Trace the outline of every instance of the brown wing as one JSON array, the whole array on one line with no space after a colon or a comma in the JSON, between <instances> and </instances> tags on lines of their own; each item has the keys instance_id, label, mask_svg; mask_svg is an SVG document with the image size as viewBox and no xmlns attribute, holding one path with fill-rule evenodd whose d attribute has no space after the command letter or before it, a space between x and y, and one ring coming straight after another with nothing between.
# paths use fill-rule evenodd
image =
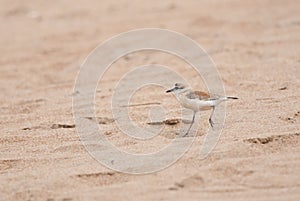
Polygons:
<instances>
[{"instance_id":1,"label":"brown wing","mask_svg":"<svg viewBox=\"0 0 300 201\"><path fill-rule=\"evenodd\" d=\"M186 96L191 99L207 100L210 99L210 95L208 93L200 91L194 91L189 93L186 95Z\"/></svg>"}]
</instances>

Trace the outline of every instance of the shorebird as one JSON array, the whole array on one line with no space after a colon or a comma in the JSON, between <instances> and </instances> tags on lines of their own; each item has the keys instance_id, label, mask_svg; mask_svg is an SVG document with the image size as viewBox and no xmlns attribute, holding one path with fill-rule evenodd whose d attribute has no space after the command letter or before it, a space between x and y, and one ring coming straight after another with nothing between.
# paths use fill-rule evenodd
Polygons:
<instances>
[{"instance_id":1,"label":"shorebird","mask_svg":"<svg viewBox=\"0 0 300 201\"><path fill-rule=\"evenodd\" d=\"M184 136L188 135L189 132L194 122L196 113L199 111L212 109L212 111L209 118L209 122L212 128L214 125L214 123L212 119L214 113L215 107L221 103L222 102L231 99L239 99L236 97L232 97L215 95L200 91L193 91L192 89L185 85L181 83L176 83L174 87L174 88L167 90L166 93L168 93L173 92L178 100L182 106L188 109L190 109L194 112L193 115L192 121L189 128Z\"/></svg>"}]
</instances>

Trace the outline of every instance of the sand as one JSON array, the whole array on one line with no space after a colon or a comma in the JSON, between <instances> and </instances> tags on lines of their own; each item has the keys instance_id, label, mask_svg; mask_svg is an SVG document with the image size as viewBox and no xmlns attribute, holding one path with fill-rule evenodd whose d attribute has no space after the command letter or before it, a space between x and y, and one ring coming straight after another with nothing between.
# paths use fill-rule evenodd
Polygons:
<instances>
[{"instance_id":1,"label":"sand","mask_svg":"<svg viewBox=\"0 0 300 201\"><path fill-rule=\"evenodd\" d=\"M0 169L0 200L193 200L300 200L300 78L300 2L293 0L252 0L156 1L74 1L40 1L36 0L22 1L0 0L0 15L1 28L0 35ZM200 44L212 57L220 74L227 94L240 97L238 101L227 102L226 123L219 141L212 153L204 160L199 159L199 151L209 127L207 120L209 113L205 111L195 142L187 153L173 165L161 171L144 175L132 175L119 173L105 167L92 158L82 144L77 134L72 109L73 88L79 68L87 56L98 44L122 32L145 27L151 27L169 29L186 35ZM174 126L166 126L166 131L152 143L138 143L123 136L116 126L108 107L113 90L117 82L131 67L154 62L173 67L185 76L191 77L195 87L202 87L201 83L197 83L194 72L186 70L187 64L171 55L149 51L133 54L117 62L104 78L96 97L96 113L99 118L99 122L106 130L106 136L118 147L127 151L147 153L161 148L175 136ZM157 89L153 90L145 88L140 90L133 98L132 104L156 103L170 111L178 104L174 98ZM132 120L138 124L145 126L150 105L129 108ZM172 111L167 118L176 118L177 113Z\"/></svg>"}]
</instances>

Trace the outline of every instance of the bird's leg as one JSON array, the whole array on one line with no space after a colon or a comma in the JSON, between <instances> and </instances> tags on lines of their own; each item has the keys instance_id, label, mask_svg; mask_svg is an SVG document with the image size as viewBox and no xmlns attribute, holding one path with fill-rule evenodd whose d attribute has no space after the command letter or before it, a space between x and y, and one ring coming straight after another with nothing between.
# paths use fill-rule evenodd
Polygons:
<instances>
[{"instance_id":1,"label":"bird's leg","mask_svg":"<svg viewBox=\"0 0 300 201\"><path fill-rule=\"evenodd\" d=\"M212 128L213 128L214 122L212 120L213 115L215 110L215 106L213 106L212 109L211 116L210 114L209 122Z\"/></svg>"},{"instance_id":2,"label":"bird's leg","mask_svg":"<svg viewBox=\"0 0 300 201\"><path fill-rule=\"evenodd\" d=\"M196 112L194 110L192 121L186 133L183 137L187 136L188 135L191 128L194 122Z\"/></svg>"}]
</instances>

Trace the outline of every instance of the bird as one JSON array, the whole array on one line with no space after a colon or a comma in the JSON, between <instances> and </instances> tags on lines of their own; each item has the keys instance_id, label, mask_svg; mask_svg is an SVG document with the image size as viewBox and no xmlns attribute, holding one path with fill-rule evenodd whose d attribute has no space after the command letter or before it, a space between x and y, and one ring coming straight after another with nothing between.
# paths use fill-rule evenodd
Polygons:
<instances>
[{"instance_id":1,"label":"bird","mask_svg":"<svg viewBox=\"0 0 300 201\"><path fill-rule=\"evenodd\" d=\"M227 96L223 96L212 94L207 93L202 91L193 91L191 88L184 84L180 83L175 83L174 87L173 88L166 91L166 93L171 93L172 91L175 95L177 99L183 107L189 109L193 111L193 116L192 121L187 131L184 136L187 136L194 122L196 113L199 111L208 110L212 110L209 119L210 126L213 128L214 124L213 120L212 120L215 109L215 107L221 103L221 102L226 101L230 99L238 99L237 97Z\"/></svg>"}]
</instances>

